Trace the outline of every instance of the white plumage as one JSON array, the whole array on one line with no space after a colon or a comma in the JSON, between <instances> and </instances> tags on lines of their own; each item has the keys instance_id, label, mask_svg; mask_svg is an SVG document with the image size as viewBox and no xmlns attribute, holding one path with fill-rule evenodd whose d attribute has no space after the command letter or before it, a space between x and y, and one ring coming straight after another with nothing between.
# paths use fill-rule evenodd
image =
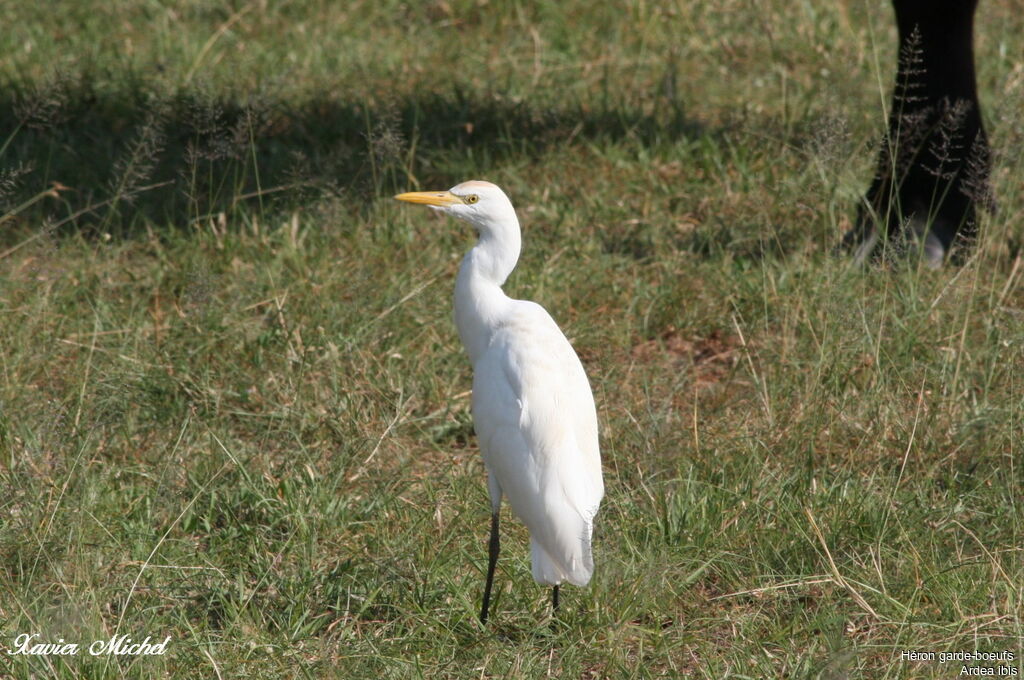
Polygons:
<instances>
[{"instance_id":1,"label":"white plumage","mask_svg":"<svg viewBox=\"0 0 1024 680\"><path fill-rule=\"evenodd\" d=\"M593 521L603 495L596 411L588 379L575 351L546 310L536 303L511 299L500 289L518 260L521 245L519 224L512 204L500 188L488 182L469 181L444 192L415 192L398 195L396 199L426 205L471 223L479 235L478 243L465 255L457 278L454 301L456 326L474 368L472 415L488 475L493 517L490 559L481 620L486 621L493 572L498 553L497 518L502 496L508 497L513 513L525 523L530 533L533 577L538 583L555 587L553 603L557 608L559 583L567 582L580 586L588 584L593 572L591 541Z\"/></svg>"}]
</instances>

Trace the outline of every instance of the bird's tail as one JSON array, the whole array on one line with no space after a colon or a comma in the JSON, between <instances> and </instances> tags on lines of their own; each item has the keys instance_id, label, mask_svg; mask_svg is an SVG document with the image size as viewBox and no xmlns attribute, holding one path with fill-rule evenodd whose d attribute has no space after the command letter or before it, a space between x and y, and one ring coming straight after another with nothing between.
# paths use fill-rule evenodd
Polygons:
<instances>
[{"instance_id":1,"label":"bird's tail","mask_svg":"<svg viewBox=\"0 0 1024 680\"><path fill-rule=\"evenodd\" d=\"M531 552L532 574L536 582L542 585L553 586L566 582L579 586L586 586L592 577L594 566L591 547L591 526L589 522L585 524L583 535L565 545L564 554L553 555L535 538L531 537Z\"/></svg>"}]
</instances>

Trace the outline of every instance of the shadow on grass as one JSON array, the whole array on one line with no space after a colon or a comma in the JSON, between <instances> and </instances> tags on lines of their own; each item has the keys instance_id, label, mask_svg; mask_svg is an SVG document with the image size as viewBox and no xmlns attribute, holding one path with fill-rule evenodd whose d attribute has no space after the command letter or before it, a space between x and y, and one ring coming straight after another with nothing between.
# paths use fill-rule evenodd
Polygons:
<instances>
[{"instance_id":1,"label":"shadow on grass","mask_svg":"<svg viewBox=\"0 0 1024 680\"><path fill-rule=\"evenodd\" d=\"M487 167L513 158L535 156L575 138L604 139L635 138L641 145L697 136L703 129L676 110L657 117L613 104L598 110L540 108L529 103L454 91L376 105L326 95L297 103L268 95L233 101L199 87L170 96L156 96L142 81L126 83L113 92L82 76L60 76L41 86L5 86L0 98L0 164L0 212L35 226L42 219L65 230L130 234L149 227L180 226L240 210L286 210L323 194L384 195L415 185L446 186L461 179L464 166Z\"/></svg>"}]
</instances>

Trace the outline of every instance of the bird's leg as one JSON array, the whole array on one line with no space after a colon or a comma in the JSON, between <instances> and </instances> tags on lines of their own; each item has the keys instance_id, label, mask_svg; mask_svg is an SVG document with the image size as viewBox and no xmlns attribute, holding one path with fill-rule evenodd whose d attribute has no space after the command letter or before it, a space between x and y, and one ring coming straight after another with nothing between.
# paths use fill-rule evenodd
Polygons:
<instances>
[{"instance_id":1,"label":"bird's leg","mask_svg":"<svg viewBox=\"0 0 1024 680\"><path fill-rule=\"evenodd\" d=\"M553 586L552 597L552 609L554 613L557 613L559 609L559 586Z\"/></svg>"},{"instance_id":2,"label":"bird's leg","mask_svg":"<svg viewBox=\"0 0 1024 680\"><path fill-rule=\"evenodd\" d=\"M493 582L493 578L500 549L499 534L499 514L496 510L492 515L491 520L491 527L489 545L489 559L487 576L480 618L481 623L486 623L488 617L491 592Z\"/></svg>"}]
</instances>

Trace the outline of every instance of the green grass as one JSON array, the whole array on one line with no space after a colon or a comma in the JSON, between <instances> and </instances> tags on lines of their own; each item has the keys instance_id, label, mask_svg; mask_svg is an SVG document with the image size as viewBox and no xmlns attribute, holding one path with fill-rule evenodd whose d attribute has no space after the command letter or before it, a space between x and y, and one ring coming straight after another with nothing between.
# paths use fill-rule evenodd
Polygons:
<instances>
[{"instance_id":1,"label":"green grass","mask_svg":"<svg viewBox=\"0 0 1024 680\"><path fill-rule=\"evenodd\" d=\"M19 632L86 643L119 634L173 638L164 657L0 657L0 678L184 677L939 678L958 676L960 665L900 661L900 651L1011 651L1024 659L1024 375L1023 196L1015 153L1022 141L1021 14L1010 2L985 1L977 17L979 80L990 138L1003 155L993 174L1001 210L985 219L982 243L966 266L933 272L912 265L858 269L829 254L868 184L894 66L895 38L889 7L864 4L530 2L158 4L122 0L86 10L8 6L0 52L0 644L9 648ZM551 622L546 591L530 579L526 531L506 513L491 624L479 626L489 506L469 410L470 369L451 322L451 288L460 257L472 242L466 227L389 200L395 190L445 188L471 177L496 181L510 194L524 224L524 254L505 290L545 304L571 338L591 377L601 422L606 494L595 537L597 570L590 588L565 588L559 621Z\"/></svg>"}]
</instances>

